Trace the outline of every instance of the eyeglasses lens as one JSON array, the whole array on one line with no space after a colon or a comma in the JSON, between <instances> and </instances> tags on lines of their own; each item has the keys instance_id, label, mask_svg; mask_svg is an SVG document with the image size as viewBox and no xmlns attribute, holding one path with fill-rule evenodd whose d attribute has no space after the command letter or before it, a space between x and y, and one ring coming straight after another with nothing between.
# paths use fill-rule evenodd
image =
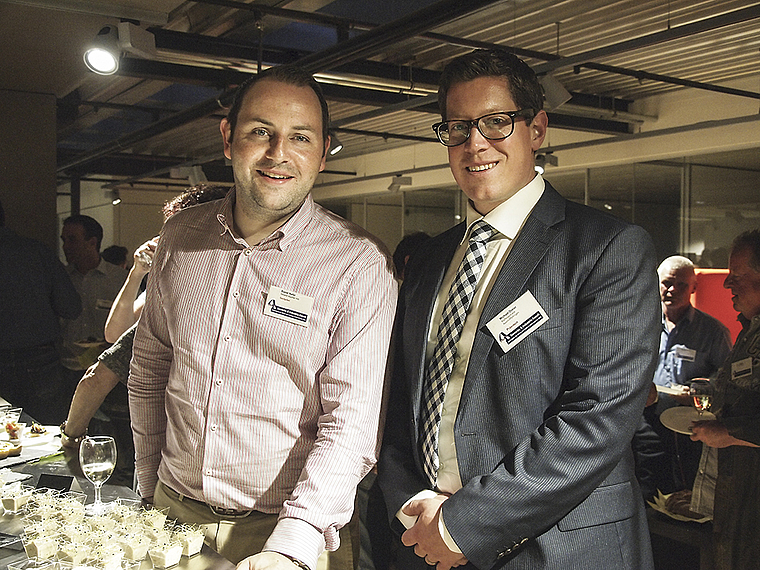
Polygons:
<instances>
[{"instance_id":1,"label":"eyeglasses lens","mask_svg":"<svg viewBox=\"0 0 760 570\"><path fill-rule=\"evenodd\" d=\"M469 138L472 127L476 124L479 131L484 137L490 140L501 140L510 136L513 130L513 119L510 115L504 114L494 114L482 117L474 121L449 121L441 123L438 127L437 132L439 138L442 143L447 146L456 146L462 144Z\"/></svg>"}]
</instances>

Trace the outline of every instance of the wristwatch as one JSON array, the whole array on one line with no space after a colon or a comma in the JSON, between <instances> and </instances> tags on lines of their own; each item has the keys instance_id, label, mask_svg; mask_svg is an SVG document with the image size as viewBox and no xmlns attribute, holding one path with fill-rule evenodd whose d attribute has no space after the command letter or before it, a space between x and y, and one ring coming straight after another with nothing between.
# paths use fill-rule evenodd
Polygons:
<instances>
[{"instance_id":1,"label":"wristwatch","mask_svg":"<svg viewBox=\"0 0 760 570\"><path fill-rule=\"evenodd\" d=\"M88 430L86 427L84 433L76 437L72 437L68 435L65 431L67 425L67 421L64 421L60 426L60 431L62 443L65 441L67 441L74 446L78 446L81 442L88 434Z\"/></svg>"}]
</instances>

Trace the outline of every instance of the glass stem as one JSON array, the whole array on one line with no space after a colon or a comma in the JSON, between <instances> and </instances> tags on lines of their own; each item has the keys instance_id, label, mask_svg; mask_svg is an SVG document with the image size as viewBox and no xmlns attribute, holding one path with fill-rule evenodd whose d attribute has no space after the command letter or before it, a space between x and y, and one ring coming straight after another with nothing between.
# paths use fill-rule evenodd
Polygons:
<instances>
[{"instance_id":1,"label":"glass stem","mask_svg":"<svg viewBox=\"0 0 760 570\"><path fill-rule=\"evenodd\" d=\"M101 485L96 484L95 487L95 499L94 504L97 504L96 505L101 503Z\"/></svg>"}]
</instances>

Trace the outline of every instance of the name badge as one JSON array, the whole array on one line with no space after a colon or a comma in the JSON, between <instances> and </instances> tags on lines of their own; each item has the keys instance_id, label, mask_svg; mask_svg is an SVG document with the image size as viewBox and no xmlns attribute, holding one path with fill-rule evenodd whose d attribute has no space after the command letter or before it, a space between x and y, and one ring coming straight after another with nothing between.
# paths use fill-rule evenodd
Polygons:
<instances>
[{"instance_id":1,"label":"name badge","mask_svg":"<svg viewBox=\"0 0 760 570\"><path fill-rule=\"evenodd\" d=\"M675 347L676 357L684 361L690 362L694 362L696 357L696 350L680 345Z\"/></svg>"},{"instance_id":2,"label":"name badge","mask_svg":"<svg viewBox=\"0 0 760 570\"><path fill-rule=\"evenodd\" d=\"M496 340L503 351L507 352L544 323L548 320L548 316L532 294L528 291L507 307L486 325L492 335Z\"/></svg>"},{"instance_id":3,"label":"name badge","mask_svg":"<svg viewBox=\"0 0 760 570\"><path fill-rule=\"evenodd\" d=\"M731 371L732 379L735 380L752 374L752 359L753 358L750 357L737 361L731 364Z\"/></svg>"},{"instance_id":4,"label":"name badge","mask_svg":"<svg viewBox=\"0 0 760 570\"><path fill-rule=\"evenodd\" d=\"M107 299L97 299L96 302L96 307L97 309L106 310L110 310L112 306L112 301Z\"/></svg>"},{"instance_id":5,"label":"name badge","mask_svg":"<svg viewBox=\"0 0 760 570\"><path fill-rule=\"evenodd\" d=\"M289 291L284 290L278 287L272 286L267 295L264 308L264 314L285 321L304 327L308 327L308 323L312 310L314 299L305 295Z\"/></svg>"}]
</instances>

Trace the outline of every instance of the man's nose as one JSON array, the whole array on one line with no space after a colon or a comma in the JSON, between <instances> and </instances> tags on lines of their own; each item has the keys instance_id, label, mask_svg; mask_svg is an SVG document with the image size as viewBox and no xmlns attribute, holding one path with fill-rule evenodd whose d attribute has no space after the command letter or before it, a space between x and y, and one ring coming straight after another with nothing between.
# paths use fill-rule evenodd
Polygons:
<instances>
[{"instance_id":1,"label":"man's nose","mask_svg":"<svg viewBox=\"0 0 760 570\"><path fill-rule=\"evenodd\" d=\"M470 133L468 138L464 143L466 147L475 148L482 148L488 146L491 142L486 138L485 138L478 128L476 124L472 124L470 127Z\"/></svg>"},{"instance_id":2,"label":"man's nose","mask_svg":"<svg viewBox=\"0 0 760 570\"><path fill-rule=\"evenodd\" d=\"M286 152L285 146L286 142L285 137L277 136L273 136L270 140L269 146L267 150L267 154L269 158L280 159L285 156Z\"/></svg>"}]
</instances>

